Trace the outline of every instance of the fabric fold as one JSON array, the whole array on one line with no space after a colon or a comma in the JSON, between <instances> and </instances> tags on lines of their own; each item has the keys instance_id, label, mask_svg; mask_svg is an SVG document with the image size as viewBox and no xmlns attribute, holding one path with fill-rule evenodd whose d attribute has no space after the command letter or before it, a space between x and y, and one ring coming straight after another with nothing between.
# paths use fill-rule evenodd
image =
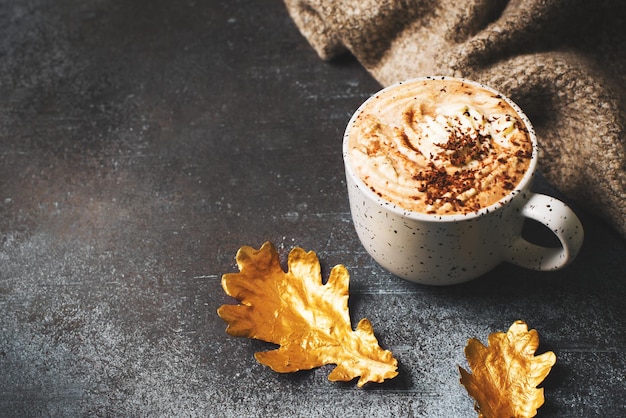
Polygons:
<instances>
[{"instance_id":1,"label":"fabric fold","mask_svg":"<svg viewBox=\"0 0 626 418\"><path fill-rule=\"evenodd\" d=\"M473 0L462 2L447 0L284 0L287 9L301 32L322 59L328 60L347 52L352 53L383 87L405 79L429 75L449 75L469 78L484 83L505 93L520 105L530 118L537 131L541 153L540 170L551 184L583 208L607 221L626 239L626 30L626 5L618 0L585 1L575 0L521 1Z\"/></svg>"}]
</instances>

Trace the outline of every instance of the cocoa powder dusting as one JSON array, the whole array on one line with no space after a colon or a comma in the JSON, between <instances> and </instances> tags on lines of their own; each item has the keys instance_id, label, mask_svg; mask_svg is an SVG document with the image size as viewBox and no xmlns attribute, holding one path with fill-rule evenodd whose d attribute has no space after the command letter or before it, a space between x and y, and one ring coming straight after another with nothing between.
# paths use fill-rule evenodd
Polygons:
<instances>
[{"instance_id":1,"label":"cocoa powder dusting","mask_svg":"<svg viewBox=\"0 0 626 418\"><path fill-rule=\"evenodd\" d=\"M491 135L484 135L480 134L474 135L462 131L460 125L451 131L447 143L436 144L442 148L452 152L449 158L452 164L456 166L461 166L472 160L481 161L489 152L489 144L491 139Z\"/></svg>"},{"instance_id":2,"label":"cocoa powder dusting","mask_svg":"<svg viewBox=\"0 0 626 418\"><path fill-rule=\"evenodd\" d=\"M437 202L444 203L451 203L455 209L465 206L465 201L458 198L459 195L475 186L475 170L458 170L451 174L444 168L435 166L435 164L431 162L426 170L421 171L414 175L414 179L421 182L421 186L417 190L427 195L425 201L428 205L432 205Z\"/></svg>"}]
</instances>

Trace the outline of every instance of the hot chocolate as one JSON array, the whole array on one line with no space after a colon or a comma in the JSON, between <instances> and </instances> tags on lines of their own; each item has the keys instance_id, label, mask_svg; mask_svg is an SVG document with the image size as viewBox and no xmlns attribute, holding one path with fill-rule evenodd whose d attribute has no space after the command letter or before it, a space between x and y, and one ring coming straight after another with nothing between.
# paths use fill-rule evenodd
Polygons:
<instances>
[{"instance_id":1,"label":"hot chocolate","mask_svg":"<svg viewBox=\"0 0 626 418\"><path fill-rule=\"evenodd\" d=\"M410 81L382 91L363 105L348 130L347 157L355 172L368 187L382 198L405 209L422 213L443 215L469 213L491 205L511 193L529 168L533 150L532 143L522 119L511 105L496 93L461 80L441 78Z\"/></svg>"}]
</instances>

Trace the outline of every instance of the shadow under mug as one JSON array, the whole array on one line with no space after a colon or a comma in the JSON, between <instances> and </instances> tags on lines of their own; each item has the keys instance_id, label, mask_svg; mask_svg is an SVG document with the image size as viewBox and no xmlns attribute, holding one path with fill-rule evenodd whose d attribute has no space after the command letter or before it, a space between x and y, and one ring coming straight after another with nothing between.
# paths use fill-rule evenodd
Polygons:
<instances>
[{"instance_id":1,"label":"shadow under mug","mask_svg":"<svg viewBox=\"0 0 626 418\"><path fill-rule=\"evenodd\" d=\"M532 155L528 170L513 191L494 204L467 214L438 215L421 213L405 209L378 196L358 176L351 165L348 153L348 139L351 128L360 112L370 100L376 100L375 95L365 101L353 115L345 131L343 142L343 154L351 213L356 231L362 244L370 255L386 270L406 280L428 285L451 285L471 280L488 272L504 261L533 270L556 270L565 267L576 257L582 245L584 234L581 223L573 211L562 201L546 195L534 193L530 191L538 160L537 139L529 119L515 103L494 89L469 80L449 77L436 77L440 79L459 80L499 95L515 109L528 131L532 146ZM545 225L559 240L560 246L555 248L545 247L530 242L522 237L523 224L527 218ZM428 77L401 82L382 90L398 88L401 84L432 79Z\"/></svg>"}]
</instances>

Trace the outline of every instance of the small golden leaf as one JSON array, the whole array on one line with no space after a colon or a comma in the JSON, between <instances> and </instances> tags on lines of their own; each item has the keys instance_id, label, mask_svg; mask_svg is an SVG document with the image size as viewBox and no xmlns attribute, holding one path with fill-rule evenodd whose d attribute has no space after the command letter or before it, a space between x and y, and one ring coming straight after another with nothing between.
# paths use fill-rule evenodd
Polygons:
<instances>
[{"instance_id":1,"label":"small golden leaf","mask_svg":"<svg viewBox=\"0 0 626 418\"><path fill-rule=\"evenodd\" d=\"M488 338L488 348L475 338L470 339L465 349L465 354L473 375L460 367L461 383L476 401L475 408L481 418L514 417L518 418L533 417L537 414L537 409L544 404L544 388L536 388L545 378L557 360L554 352L547 352L537 356L533 356L540 343L537 330L528 330L527 323L517 320L506 333L491 333Z\"/></svg>"},{"instance_id":2,"label":"small golden leaf","mask_svg":"<svg viewBox=\"0 0 626 418\"><path fill-rule=\"evenodd\" d=\"M336 266L332 269L327 283L323 285L320 265L316 254L297 247L289 253L287 273L281 269L277 250L267 241L259 250L246 246L239 248L236 258L240 273L223 274L222 285L226 293L239 301L240 305L222 305L218 310L218 315L228 323L226 331L233 336L253 338L277 344L279 348L271 351L255 353L255 358L275 371L283 373L307 370L327 364L337 364L329 376L330 381L348 381L360 376L358 387L370 382L380 383L397 375L397 361L389 351L380 348L369 319L361 319L356 330L352 330L348 307L349 273L343 265Z\"/></svg>"}]
</instances>

